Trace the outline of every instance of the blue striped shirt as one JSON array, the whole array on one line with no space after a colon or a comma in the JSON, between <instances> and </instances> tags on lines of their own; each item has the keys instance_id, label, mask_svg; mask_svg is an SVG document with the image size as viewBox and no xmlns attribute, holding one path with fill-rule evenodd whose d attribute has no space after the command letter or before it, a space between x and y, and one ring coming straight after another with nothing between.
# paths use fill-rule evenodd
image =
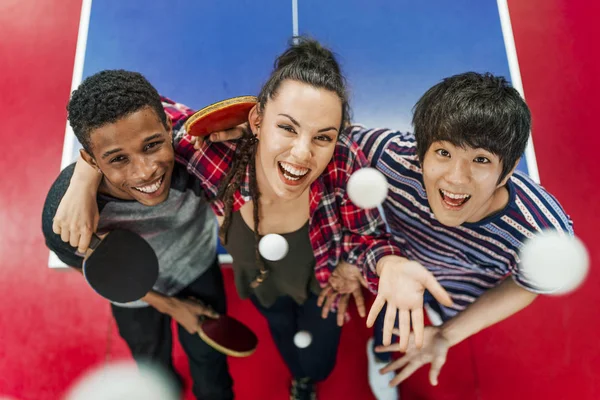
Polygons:
<instances>
[{"instance_id":1,"label":"blue striped shirt","mask_svg":"<svg viewBox=\"0 0 600 400\"><path fill-rule=\"evenodd\" d=\"M508 181L509 201L504 209L476 223L465 223L457 227L448 227L437 221L429 205L424 187L421 166L416 153L416 144L414 134L381 129L368 129L355 124L351 129L353 139L359 144L371 165L385 175L389 183L388 197L382 206L390 231L408 258L420 262L431 271L452 297L456 307L448 308L441 306L445 318L450 318L465 308L488 289L496 286L510 274L520 285L531 291L540 292L519 270L519 250L525 241L544 229L557 229L573 235L572 222L555 198L524 174L516 171Z\"/></svg>"}]
</instances>

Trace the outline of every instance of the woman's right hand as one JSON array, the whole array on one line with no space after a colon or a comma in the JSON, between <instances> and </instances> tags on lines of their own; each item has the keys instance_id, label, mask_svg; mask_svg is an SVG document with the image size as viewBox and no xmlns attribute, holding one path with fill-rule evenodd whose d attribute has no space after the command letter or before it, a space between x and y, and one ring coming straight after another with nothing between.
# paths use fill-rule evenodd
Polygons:
<instances>
[{"instance_id":1,"label":"woman's right hand","mask_svg":"<svg viewBox=\"0 0 600 400\"><path fill-rule=\"evenodd\" d=\"M244 131L247 127L247 123L243 123L233 128L227 130L214 132L209 135L205 137L195 136L189 136L191 142L196 150L200 150L206 138L211 142L221 142L235 140L243 137Z\"/></svg>"},{"instance_id":2,"label":"woman's right hand","mask_svg":"<svg viewBox=\"0 0 600 400\"><path fill-rule=\"evenodd\" d=\"M53 220L53 232L61 236L62 240L77 248L78 253L85 254L89 246L92 235L97 230L99 219L99 212L96 198L98 186L101 180L101 175L84 161L80 159L77 163L71 182L66 192L59 205Z\"/></svg>"}]
</instances>

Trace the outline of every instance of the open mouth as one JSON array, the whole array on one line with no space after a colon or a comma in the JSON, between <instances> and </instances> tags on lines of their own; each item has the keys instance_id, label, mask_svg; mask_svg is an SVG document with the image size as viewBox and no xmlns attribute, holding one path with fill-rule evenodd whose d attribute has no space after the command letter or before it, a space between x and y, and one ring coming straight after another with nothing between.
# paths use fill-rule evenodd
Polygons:
<instances>
[{"instance_id":1,"label":"open mouth","mask_svg":"<svg viewBox=\"0 0 600 400\"><path fill-rule=\"evenodd\" d=\"M440 194L443 202L450 208L455 209L461 208L464 204L468 202L471 197L471 195L450 192L442 189L439 189Z\"/></svg>"},{"instance_id":2,"label":"open mouth","mask_svg":"<svg viewBox=\"0 0 600 400\"><path fill-rule=\"evenodd\" d=\"M143 186L141 186L133 187L133 189L148 195L156 194L158 192L161 187L164 180L164 173L159 179L150 184Z\"/></svg>"},{"instance_id":3,"label":"open mouth","mask_svg":"<svg viewBox=\"0 0 600 400\"><path fill-rule=\"evenodd\" d=\"M299 167L285 162L278 162L277 164L280 173L285 183L292 185L296 185L301 183L308 175L311 170L308 168Z\"/></svg>"}]
</instances>

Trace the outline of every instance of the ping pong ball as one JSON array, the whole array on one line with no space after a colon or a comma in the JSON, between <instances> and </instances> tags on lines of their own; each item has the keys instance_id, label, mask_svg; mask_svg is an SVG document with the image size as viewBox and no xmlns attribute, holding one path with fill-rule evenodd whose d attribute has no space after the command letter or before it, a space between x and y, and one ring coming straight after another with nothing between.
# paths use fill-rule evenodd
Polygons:
<instances>
[{"instance_id":1,"label":"ping pong ball","mask_svg":"<svg viewBox=\"0 0 600 400\"><path fill-rule=\"evenodd\" d=\"M305 348L309 346L311 344L312 340L312 335L307 331L299 331L295 334L294 339L294 344L299 348Z\"/></svg>"},{"instance_id":2,"label":"ping pong ball","mask_svg":"<svg viewBox=\"0 0 600 400\"><path fill-rule=\"evenodd\" d=\"M558 295L571 292L580 286L588 273L589 265L589 258L588 253L584 245L577 237L567 235L557 231L544 231L526 242L521 250L521 269L525 277L529 279L534 286L549 294Z\"/></svg>"},{"instance_id":3,"label":"ping pong ball","mask_svg":"<svg viewBox=\"0 0 600 400\"><path fill-rule=\"evenodd\" d=\"M143 400L176 400L180 398L171 379L158 370L146 364L137 365L132 361L121 361L104 366L97 367L84 375L68 393L66 400L105 400L120 399Z\"/></svg>"},{"instance_id":4,"label":"ping pong ball","mask_svg":"<svg viewBox=\"0 0 600 400\"><path fill-rule=\"evenodd\" d=\"M277 261L283 259L286 255L289 248L288 243L284 237L280 235L276 234L267 234L260 240L259 245L259 251L262 257L270 261Z\"/></svg>"},{"instance_id":5,"label":"ping pong ball","mask_svg":"<svg viewBox=\"0 0 600 400\"><path fill-rule=\"evenodd\" d=\"M362 168L352 174L348 181L347 188L348 195L351 201L357 206L364 209L370 209L379 206L386 198L388 191L388 184L387 180L383 174L374 168Z\"/></svg>"}]
</instances>

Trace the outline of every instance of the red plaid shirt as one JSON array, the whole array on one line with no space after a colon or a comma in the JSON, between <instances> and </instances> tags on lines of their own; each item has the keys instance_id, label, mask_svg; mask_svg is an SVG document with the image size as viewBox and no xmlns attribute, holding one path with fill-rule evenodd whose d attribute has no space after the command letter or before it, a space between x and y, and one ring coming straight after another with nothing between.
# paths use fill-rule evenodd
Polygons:
<instances>
[{"instance_id":1,"label":"red plaid shirt","mask_svg":"<svg viewBox=\"0 0 600 400\"><path fill-rule=\"evenodd\" d=\"M346 185L351 173L367 165L366 158L357 146L345 134L338 139L333 157L324 172L310 186L310 203L309 234L316 261L315 273L320 285L324 287L341 258L351 264L361 267L372 292L376 292L379 278L376 273L376 264L382 257L394 254L399 255L400 251L392 242L390 235L386 232L384 223L377 209L368 210L360 209L349 200L346 191ZM176 139L176 161L187 166L187 170L200 181L204 193L211 202L212 208L217 215L222 216L224 212L224 203L215 199L221 181L225 176L235 154L236 142L206 143L201 151L196 151L185 132L184 123L195 111L163 97L163 105L173 124L173 129ZM239 210L246 202L251 200L249 188L249 173L234 196L234 211Z\"/></svg>"}]
</instances>

